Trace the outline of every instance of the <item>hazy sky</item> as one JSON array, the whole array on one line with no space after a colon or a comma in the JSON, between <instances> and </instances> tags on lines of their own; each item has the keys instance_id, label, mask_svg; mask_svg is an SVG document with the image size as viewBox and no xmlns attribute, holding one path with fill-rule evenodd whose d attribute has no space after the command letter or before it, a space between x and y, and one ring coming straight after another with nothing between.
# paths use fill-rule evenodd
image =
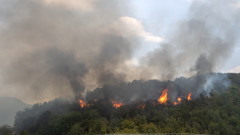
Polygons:
<instances>
[{"instance_id":1,"label":"hazy sky","mask_svg":"<svg viewBox=\"0 0 240 135\"><path fill-rule=\"evenodd\" d=\"M178 22L185 19L188 10L191 5L192 2L197 2L202 0L147 0L132 0L133 5L135 10L134 9L135 17L138 19L142 22L146 30L156 35L164 37L167 41L169 35L170 36L172 35L171 34L167 32L175 27ZM221 70L223 72L240 72L240 43L238 43L238 44L234 50L233 54L231 56L227 61L227 62ZM137 55L137 56L142 55L146 52L149 51L153 50L159 46L159 44L157 43L151 43L147 42L149 43L145 43L144 47L141 48Z\"/></svg>"},{"instance_id":2,"label":"hazy sky","mask_svg":"<svg viewBox=\"0 0 240 135\"><path fill-rule=\"evenodd\" d=\"M144 0L132 0L132 5L134 9L133 12L134 12L134 16L133 17L139 20L144 26L146 30L147 31L154 34L155 35L165 38L165 40L167 40L170 28L171 29L175 27L178 22L186 17L187 12L190 5L191 5L191 1L185 0L156 0L152 0L148 1ZM149 42L143 42L144 46L137 52L137 56L141 56L148 52L153 50L158 47L159 47L159 43Z\"/></svg>"}]
</instances>

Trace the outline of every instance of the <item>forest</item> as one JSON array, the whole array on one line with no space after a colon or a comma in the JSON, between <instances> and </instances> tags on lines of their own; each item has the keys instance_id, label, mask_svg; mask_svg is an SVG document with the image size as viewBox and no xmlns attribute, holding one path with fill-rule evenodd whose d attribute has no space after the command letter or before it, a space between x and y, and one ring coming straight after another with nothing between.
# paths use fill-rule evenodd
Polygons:
<instances>
[{"instance_id":1,"label":"forest","mask_svg":"<svg viewBox=\"0 0 240 135\"><path fill-rule=\"evenodd\" d=\"M48 102L36 104L31 107L19 112L16 114L14 127L6 126L1 126L0 131L5 135L10 135L14 133L22 135L68 135L91 134L129 133L185 133L204 134L227 135L236 135L240 133L240 74L226 74L231 83L229 87L225 90L220 92L216 90L211 92L209 96L201 94L193 99L182 98L180 104L174 104L169 100L160 105L156 99L149 99L140 101L136 101L128 104L113 105L107 97L93 101L87 100L87 103L81 100L78 102L60 99L56 99Z\"/></svg>"}]
</instances>

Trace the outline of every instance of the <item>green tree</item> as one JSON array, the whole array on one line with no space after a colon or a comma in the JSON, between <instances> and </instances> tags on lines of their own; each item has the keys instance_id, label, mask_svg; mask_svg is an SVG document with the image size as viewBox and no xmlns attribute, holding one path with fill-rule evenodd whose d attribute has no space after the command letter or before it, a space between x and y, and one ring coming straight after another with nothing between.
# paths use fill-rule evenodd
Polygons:
<instances>
[{"instance_id":1,"label":"green tree","mask_svg":"<svg viewBox=\"0 0 240 135\"><path fill-rule=\"evenodd\" d=\"M84 133L84 129L82 128L80 123L75 123L71 128L68 134L69 135L79 135Z\"/></svg>"},{"instance_id":2,"label":"green tree","mask_svg":"<svg viewBox=\"0 0 240 135\"><path fill-rule=\"evenodd\" d=\"M137 115L134 119L134 123L138 126L142 124L148 123L147 122L146 117L143 115Z\"/></svg>"},{"instance_id":3,"label":"green tree","mask_svg":"<svg viewBox=\"0 0 240 135\"><path fill-rule=\"evenodd\" d=\"M137 133L137 131L135 127L135 123L133 121L129 120L123 120L120 125L121 125L120 129L122 129L118 132L123 133Z\"/></svg>"},{"instance_id":4,"label":"green tree","mask_svg":"<svg viewBox=\"0 0 240 135\"><path fill-rule=\"evenodd\" d=\"M134 129L135 127L135 123L133 121L129 120L125 120L121 122L121 129Z\"/></svg>"},{"instance_id":5,"label":"green tree","mask_svg":"<svg viewBox=\"0 0 240 135\"><path fill-rule=\"evenodd\" d=\"M89 121L88 125L89 125L88 129L89 133L100 134L105 134L107 133L108 125L107 127L108 121L104 118L100 118L93 120Z\"/></svg>"},{"instance_id":6,"label":"green tree","mask_svg":"<svg viewBox=\"0 0 240 135\"><path fill-rule=\"evenodd\" d=\"M140 129L141 133L157 133L158 131L157 127L155 127L157 126L152 123L148 123L150 124L145 124L139 127L141 127L141 131Z\"/></svg>"}]
</instances>

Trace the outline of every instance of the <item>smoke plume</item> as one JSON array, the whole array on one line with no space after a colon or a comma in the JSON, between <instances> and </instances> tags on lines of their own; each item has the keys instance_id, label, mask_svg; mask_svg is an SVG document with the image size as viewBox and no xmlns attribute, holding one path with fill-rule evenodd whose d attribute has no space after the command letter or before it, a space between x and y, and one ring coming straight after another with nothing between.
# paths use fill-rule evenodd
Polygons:
<instances>
[{"instance_id":1,"label":"smoke plume","mask_svg":"<svg viewBox=\"0 0 240 135\"><path fill-rule=\"evenodd\" d=\"M119 25L118 19L127 16L131 16L131 12L127 1L111 0L91 0L90 2L82 0L83 4L78 8L74 3L67 5L64 1L50 0L0 0L2 6L0 6L0 45L1 49L0 60L2 65L0 69L2 86L10 94L26 100L28 102L33 102L51 99L55 97L83 97L87 91L92 90L98 87L108 89L104 96L111 95L110 93L115 92L119 94L128 96L126 100L131 101L136 99L141 96L135 94L145 95L151 91L146 90L132 91L120 89L119 91L110 91L117 86L125 85L130 81L137 79L146 80L156 77L161 80L174 80L175 77L199 75L204 77L188 82L200 87L191 88L190 84L184 85L189 87L185 88L176 80L172 86L171 83L164 83L163 87L167 87L175 89L175 82L180 90L187 89L194 92L198 95L204 91L211 91L212 85L226 79L221 76L211 76L210 73L217 72L219 68L230 55L238 38L239 32L239 9L232 5L238 1L232 0L215 0L194 2L189 10L188 16L183 21L178 23L167 42L159 44L159 48L148 54L141 59L137 67L132 67L127 64L133 57L133 53L138 49L138 45L140 41L136 34L129 34L128 28L118 28L125 25ZM157 38L146 32L142 32L141 36L160 41L161 39ZM154 89L161 90L162 85L158 86L153 85ZM178 92L171 95L177 96ZM150 94L146 95L150 97L154 95Z\"/></svg>"},{"instance_id":2,"label":"smoke plume","mask_svg":"<svg viewBox=\"0 0 240 135\"><path fill-rule=\"evenodd\" d=\"M234 48L235 44L239 37L239 24L238 26L239 18L239 9L233 7L233 3L238 2L234 0L227 1L225 0L216 1L218 0L212 0L208 1L203 0L194 2L189 10L188 17L181 22L179 22L177 27L175 31L171 33L172 35L168 43L160 45L159 49L158 49L147 55L144 61L147 65L151 65L150 67L153 72L160 74L159 78L166 80L174 78L178 76L185 75L204 74L218 71L225 61L231 54L231 53Z\"/></svg>"}]
</instances>

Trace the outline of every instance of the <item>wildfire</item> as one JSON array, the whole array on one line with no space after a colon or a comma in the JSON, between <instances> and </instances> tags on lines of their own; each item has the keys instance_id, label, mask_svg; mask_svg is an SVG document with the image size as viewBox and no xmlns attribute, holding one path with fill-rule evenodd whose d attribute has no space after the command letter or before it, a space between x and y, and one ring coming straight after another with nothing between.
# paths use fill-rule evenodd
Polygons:
<instances>
[{"instance_id":1,"label":"wildfire","mask_svg":"<svg viewBox=\"0 0 240 135\"><path fill-rule=\"evenodd\" d=\"M193 100L191 98L192 94L193 93L188 93L187 99L188 101Z\"/></svg>"},{"instance_id":2,"label":"wildfire","mask_svg":"<svg viewBox=\"0 0 240 135\"><path fill-rule=\"evenodd\" d=\"M161 95L158 99L158 103L162 104L166 104L168 100L168 89L164 89L163 91L162 89ZM116 100L112 100L111 102L113 107L115 108L119 108L124 105L122 102ZM79 106L82 108L89 106L91 104L88 104L83 100L80 99L79 102ZM177 105L181 103L183 99L182 98L180 97L178 97L176 101L175 99L175 102L171 102L174 104L172 105ZM188 93L187 97L185 98L183 98L188 100L188 101L192 100L192 93ZM145 104L139 104L137 107L137 108L142 109L146 108L145 107ZM96 102L99 100L95 99L94 102ZM154 103L157 105L157 102Z\"/></svg>"},{"instance_id":3,"label":"wildfire","mask_svg":"<svg viewBox=\"0 0 240 135\"><path fill-rule=\"evenodd\" d=\"M178 97L177 101L172 103L175 105L180 104L182 100L182 98Z\"/></svg>"},{"instance_id":4,"label":"wildfire","mask_svg":"<svg viewBox=\"0 0 240 135\"><path fill-rule=\"evenodd\" d=\"M183 101L182 100L179 96L177 100L179 101L177 102L179 102Z\"/></svg>"},{"instance_id":5,"label":"wildfire","mask_svg":"<svg viewBox=\"0 0 240 135\"><path fill-rule=\"evenodd\" d=\"M166 104L166 103L168 99L167 97L168 93L168 89L164 89L162 92L162 95L158 98L158 102L161 104Z\"/></svg>"},{"instance_id":6,"label":"wildfire","mask_svg":"<svg viewBox=\"0 0 240 135\"><path fill-rule=\"evenodd\" d=\"M83 108L87 106L87 103L82 100L79 100L79 104L81 108Z\"/></svg>"},{"instance_id":7,"label":"wildfire","mask_svg":"<svg viewBox=\"0 0 240 135\"><path fill-rule=\"evenodd\" d=\"M118 108L119 108L124 105L124 104L118 101L113 100L112 103L113 107Z\"/></svg>"}]
</instances>

